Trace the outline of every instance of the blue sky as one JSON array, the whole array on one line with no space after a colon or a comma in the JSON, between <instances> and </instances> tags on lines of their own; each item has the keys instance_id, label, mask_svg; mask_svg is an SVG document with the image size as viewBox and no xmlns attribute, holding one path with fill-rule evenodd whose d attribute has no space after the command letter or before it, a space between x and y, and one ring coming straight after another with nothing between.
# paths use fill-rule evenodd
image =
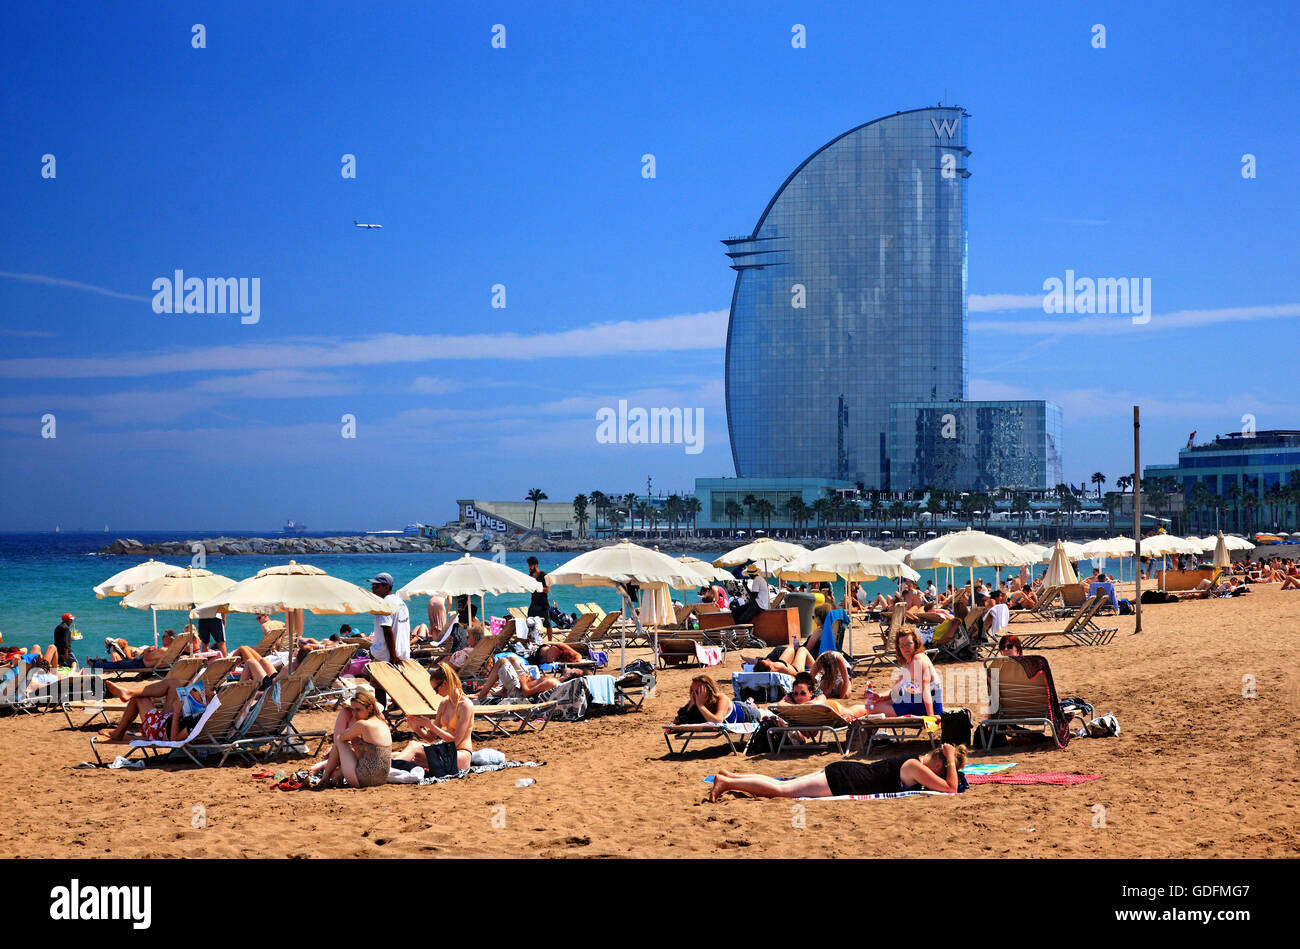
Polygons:
<instances>
[{"instance_id":1,"label":"blue sky","mask_svg":"<svg viewBox=\"0 0 1300 949\"><path fill-rule=\"evenodd\" d=\"M925 6L897 4L496 4L483 13L418 3L285 5L149 3L125 12L76 3L7 11L0 41L4 75L0 211L8 227L0 260L0 452L5 457L0 529L275 527L287 516L318 526L385 528L452 517L456 497L519 498L532 486L565 501L581 490L691 489L694 476L732 475L722 385L726 316L734 280L719 239L749 232L773 192L805 157L845 130L879 116L944 101L969 111L970 397L1051 398L1063 406L1065 471L1072 481L1131 468L1131 404L1144 407L1144 462L1172 461L1188 434L1238 430L1246 412L1262 427L1296 428L1297 250L1295 3L1199 3ZM1081 276L1150 277L1154 318L1143 327L1115 317L1047 316L1031 296L1069 268ZM189 276L260 277L260 322L244 326L236 315L154 314L152 281L179 268ZM595 411L618 403L704 408L705 448L597 444ZM791 48L792 24L806 26L807 49ZM357 178L341 178L342 155L356 155ZM57 438L40 438L43 414L55 415ZM191 48L194 23L206 26L206 49ZM506 308L491 307L493 284L506 286ZM1241 177L1245 153L1256 156L1257 178ZM656 178L641 177L643 154L655 155ZM56 178L42 178L42 155L55 155ZM356 416L356 438L341 437L343 415ZM1106 49L1091 46L1095 23L1106 26ZM496 23L506 26L506 48L491 48Z\"/></svg>"}]
</instances>

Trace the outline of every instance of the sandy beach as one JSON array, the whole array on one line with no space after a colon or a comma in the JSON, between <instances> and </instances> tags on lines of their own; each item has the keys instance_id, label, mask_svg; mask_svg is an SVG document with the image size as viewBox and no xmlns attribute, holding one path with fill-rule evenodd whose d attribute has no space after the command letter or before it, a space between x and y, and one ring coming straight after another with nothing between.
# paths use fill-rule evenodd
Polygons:
<instances>
[{"instance_id":1,"label":"sandy beach","mask_svg":"<svg viewBox=\"0 0 1300 949\"><path fill-rule=\"evenodd\" d=\"M1083 697L1122 723L1119 738L1073 740L1063 752L1044 742L973 753L972 761L1017 761L1017 772L1056 771L1103 775L1102 779L1071 787L982 785L954 798L806 802L802 828L792 802L735 798L708 805L704 777L720 767L776 775L803 774L836 759L834 754L787 754L780 759L731 757L714 744L680 758L668 758L660 727L684 701L692 669L661 673L658 693L641 712L548 726L544 733L476 742L501 749L511 759L545 761L544 768L507 770L431 787L390 786L364 791L280 792L243 764L220 768L153 762L144 771L74 770L89 754L90 727L73 731L58 712L0 717L0 784L8 790L8 817L0 828L0 854L22 857L144 857L693 856L1284 857L1300 851L1300 760L1293 728L1300 712L1300 594L1258 584L1248 597L1145 607L1143 635L1133 636L1133 616L1103 617L1120 632L1108 647L1046 649L1060 694ZM298 720L307 727L329 727L333 713L316 712ZM741 661L734 652L713 675L726 683ZM944 664L944 680L981 668ZM307 760L281 759L274 768L306 767ZM520 776L537 778L534 787L516 788Z\"/></svg>"}]
</instances>

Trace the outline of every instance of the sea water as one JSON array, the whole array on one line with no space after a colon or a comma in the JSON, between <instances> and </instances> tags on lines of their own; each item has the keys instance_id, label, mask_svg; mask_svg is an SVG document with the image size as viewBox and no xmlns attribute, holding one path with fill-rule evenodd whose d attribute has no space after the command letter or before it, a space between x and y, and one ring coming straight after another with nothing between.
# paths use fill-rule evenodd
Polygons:
<instances>
[{"instance_id":1,"label":"sea water","mask_svg":"<svg viewBox=\"0 0 1300 949\"><path fill-rule=\"evenodd\" d=\"M118 536L130 536L145 544L223 536L259 536L257 531L187 532L126 532L0 533L0 630L5 645L50 645L62 613L73 613L83 638L72 646L80 659L105 655L104 637L125 637L133 646L153 642L153 624L149 611L123 608L122 597L97 598L92 587L148 557L96 553ZM297 560L368 589L370 578L383 571L392 574L399 587L430 568L458 557L459 553L350 554L303 554L291 555L207 555L205 568L236 581L251 577L264 568ZM551 588L551 601L565 612L573 612L577 602L594 602L607 611L620 608L621 600L613 588L557 586ZM365 635L373 629L373 616L307 615L305 619L305 636L324 639L347 623ZM231 614L226 627L229 647L257 644L261 631L252 614ZM575 555L567 552L530 554L506 553L506 564L527 573L527 557L537 556L541 570L549 572ZM506 616L508 607L527 607L529 595L488 596L485 602L486 616ZM157 629L181 628L189 621L185 611L159 612ZM412 626L427 621L427 597L416 597L410 601ZM865 584L869 597L896 590L896 581L880 580ZM189 556L155 558L182 568L191 565ZM715 552L691 552L700 559L713 560L727 548L724 540ZM978 568L975 576L992 582L994 568ZM697 600L693 590L673 592L676 599ZM936 583L941 589L947 582L945 570L939 570ZM921 571L921 585L935 577L934 571ZM969 571L957 570L955 583L965 582ZM334 531L309 536L348 536L348 532ZM662 551L676 556L666 541L658 541ZM835 583L837 593L842 592L843 583Z\"/></svg>"}]
</instances>

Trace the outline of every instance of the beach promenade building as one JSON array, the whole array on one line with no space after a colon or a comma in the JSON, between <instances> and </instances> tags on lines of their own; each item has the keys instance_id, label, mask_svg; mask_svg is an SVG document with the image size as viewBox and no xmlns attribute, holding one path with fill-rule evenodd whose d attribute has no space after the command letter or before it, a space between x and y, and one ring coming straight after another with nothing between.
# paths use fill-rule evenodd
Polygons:
<instances>
[{"instance_id":1,"label":"beach promenade building","mask_svg":"<svg viewBox=\"0 0 1300 949\"><path fill-rule=\"evenodd\" d=\"M1060 453L1061 409L1053 403L1045 401L895 402L889 405L888 483L894 492L924 489L991 491L1000 488L1030 492L1048 492L1064 481Z\"/></svg>"},{"instance_id":2,"label":"beach promenade building","mask_svg":"<svg viewBox=\"0 0 1300 949\"><path fill-rule=\"evenodd\" d=\"M889 403L960 400L966 397L967 114L959 107L933 107L897 113L853 128L813 153L786 179L766 206L751 234L723 241L736 276L727 337L725 390L735 474L745 478L828 478L886 489Z\"/></svg>"}]
</instances>

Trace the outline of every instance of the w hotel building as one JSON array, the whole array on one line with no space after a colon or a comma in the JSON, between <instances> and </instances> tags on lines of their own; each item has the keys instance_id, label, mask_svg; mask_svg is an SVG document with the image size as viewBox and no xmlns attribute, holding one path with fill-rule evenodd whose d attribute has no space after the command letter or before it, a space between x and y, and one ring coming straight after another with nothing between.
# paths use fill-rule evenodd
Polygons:
<instances>
[{"instance_id":1,"label":"w hotel building","mask_svg":"<svg viewBox=\"0 0 1300 949\"><path fill-rule=\"evenodd\" d=\"M723 241L736 274L727 340L725 389L733 462L740 479L826 480L897 491L917 486L917 455L951 457L951 447L929 444L946 436L939 425L932 432L916 426L917 418L937 420L967 398L967 113L959 107L933 107L888 115L848 131L813 153L780 185L749 235ZM1037 483L1014 486L1031 490L1053 488L1059 421L1035 402L1036 412L1016 412L1017 423L1039 424L1042 430L1018 431L1012 452L1027 444L1035 454L1032 464L1002 457L999 472L977 472L972 484L1001 481L1001 471L1031 474ZM962 442L1000 429L985 402L981 425L958 424L956 437ZM907 408L906 432L899 428L896 408L894 448L908 457L891 458L891 404ZM993 457L971 443L958 452L965 458ZM917 412L921 403L949 403L944 413ZM970 472L969 464L944 469L949 478Z\"/></svg>"}]
</instances>

